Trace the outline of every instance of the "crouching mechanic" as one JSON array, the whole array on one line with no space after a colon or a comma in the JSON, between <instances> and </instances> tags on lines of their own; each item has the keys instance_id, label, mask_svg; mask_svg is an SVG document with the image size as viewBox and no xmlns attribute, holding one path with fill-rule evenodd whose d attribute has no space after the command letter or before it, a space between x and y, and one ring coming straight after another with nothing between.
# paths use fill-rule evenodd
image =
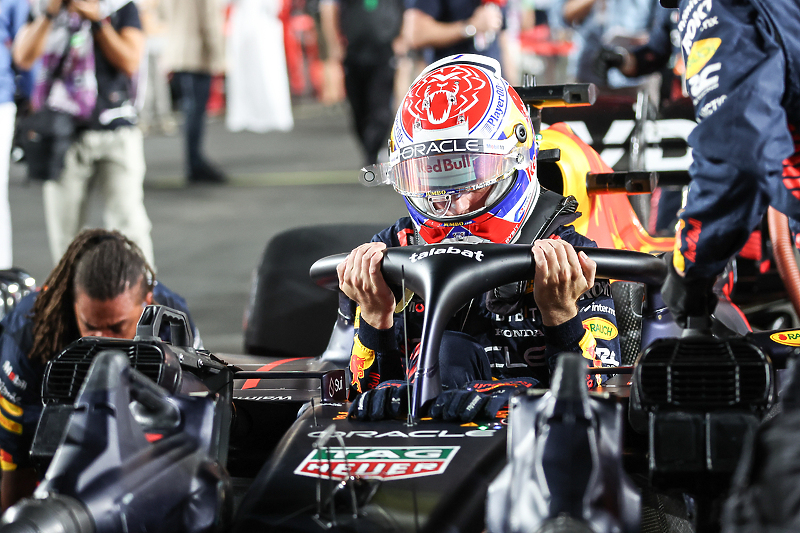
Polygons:
<instances>
[{"instance_id":1,"label":"crouching mechanic","mask_svg":"<svg viewBox=\"0 0 800 533\"><path fill-rule=\"evenodd\" d=\"M530 243L537 269L533 281L495 288L457 311L444 333L438 362L444 391L429 412L447 419L468 420L480 415L493 416L514 387L547 386L559 352L581 352L591 366L618 366L620 350L609 283L595 280L596 263L572 246L597 246L566 224L577 218L575 201L540 187L536 174L537 147L531 121L519 96L501 76L497 61L482 56L462 55L445 58L429 66L412 85L398 110L390 141L390 162L365 169L365 179L391 184L403 197L410 214L352 251L337 269L340 288L352 302L343 299L340 314L354 317L355 335L351 357L351 399L363 392L351 409L352 417L376 419L402 414L402 381L405 372L414 377L425 302L415 297L405 307L407 332L394 295L381 275L380 266L386 247L448 243ZM406 339L411 352L409 368L404 368ZM587 375L587 385L595 387L597 376ZM493 393L500 393L501 401L489 401Z\"/></svg>"},{"instance_id":2,"label":"crouching mechanic","mask_svg":"<svg viewBox=\"0 0 800 533\"><path fill-rule=\"evenodd\" d=\"M28 294L2 322L3 332L0 341L0 463L2 470L0 485L0 499L3 511L21 498L31 495L42 474L31 466L29 452L42 408L41 387L46 363L72 342L84 336L91 336L132 339L144 306L157 303L188 313L184 299L155 281L154 273L135 244L118 232L99 229L83 231L74 239L40 291ZM193 325L197 347L202 347L196 329Z\"/></svg>"}]
</instances>

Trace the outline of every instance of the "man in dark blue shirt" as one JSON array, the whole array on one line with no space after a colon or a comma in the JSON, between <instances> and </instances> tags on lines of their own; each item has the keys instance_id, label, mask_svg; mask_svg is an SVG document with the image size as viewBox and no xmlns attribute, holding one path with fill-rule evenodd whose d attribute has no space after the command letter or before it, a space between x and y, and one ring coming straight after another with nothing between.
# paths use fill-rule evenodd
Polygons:
<instances>
[{"instance_id":1,"label":"man in dark blue shirt","mask_svg":"<svg viewBox=\"0 0 800 533\"><path fill-rule=\"evenodd\" d=\"M505 1L457 0L406 0L406 15L404 32L408 37L410 46L421 49L428 47L433 50L424 58L430 63L451 55L470 53L484 55L503 62L504 16L501 6Z\"/></svg>"},{"instance_id":2,"label":"man in dark blue shirt","mask_svg":"<svg viewBox=\"0 0 800 533\"><path fill-rule=\"evenodd\" d=\"M353 115L355 129L363 150L365 164L369 165L377 163L380 151L386 147L386 142L393 119L394 107L392 100L395 76L395 49L401 29L404 8L402 0L383 0L370 6L362 0L321 0L320 5L321 29L328 51L328 60L335 63L334 68L343 68L346 93Z\"/></svg>"},{"instance_id":3,"label":"man in dark blue shirt","mask_svg":"<svg viewBox=\"0 0 800 533\"><path fill-rule=\"evenodd\" d=\"M42 289L25 297L13 312L2 321L3 331L0 339L0 463L3 472L0 484L0 499L3 511L21 498L31 495L40 477L29 462L29 451L42 408L41 385L46 364L70 343L85 336L133 339L143 307L156 302L188 313L184 299L155 281L153 271L136 245L118 232L95 229L84 231L75 238L62 259L47 279ZM201 347L199 336L195 330L195 347Z\"/></svg>"}]
</instances>

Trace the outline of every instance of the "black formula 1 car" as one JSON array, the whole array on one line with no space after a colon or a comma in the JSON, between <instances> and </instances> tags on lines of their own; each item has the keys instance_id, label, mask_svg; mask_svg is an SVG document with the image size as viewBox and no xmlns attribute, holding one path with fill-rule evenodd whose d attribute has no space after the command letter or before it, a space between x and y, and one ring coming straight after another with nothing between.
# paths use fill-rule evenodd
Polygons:
<instances>
[{"instance_id":1,"label":"black formula 1 car","mask_svg":"<svg viewBox=\"0 0 800 533\"><path fill-rule=\"evenodd\" d=\"M286 435L247 493L234 521L233 531L485 531L639 531L642 513L659 513L652 505L654 495L679 490L692 495L700 528L714 520L711 502L720 497L734 469L744 442L774 402L775 373L768 353L781 360L791 349L766 333L721 339L699 332L685 337L656 340L643 352L635 367L605 369L619 375L598 391L585 391L585 374L592 371L576 357L563 356L551 391L534 391L513 398L508 416L469 425L428 419L424 407L442 391L438 375L438 343L446 320L469 299L492 287L531 276L533 266L528 246L483 244L412 247L387 250L383 264L384 277L421 295L427 303L417 382L412 387L408 420L360 421L347 418L347 405L318 405L304 412ZM598 276L643 283L649 288L645 322L649 327L670 319L657 292L665 267L656 257L632 251L585 249L598 264ZM344 256L334 256L316 264L311 273L323 286L335 283L334 267ZM638 490L630 476L644 481ZM426 260L412 260L427 250ZM481 261L470 260L480 251Z\"/></svg>"},{"instance_id":2,"label":"black formula 1 car","mask_svg":"<svg viewBox=\"0 0 800 533\"><path fill-rule=\"evenodd\" d=\"M285 433L267 461L244 482L228 471L230 453L248 439L247 449L259 448L247 426L270 426L269 412L253 410L232 389L237 380L269 380L270 376L224 361L208 352L193 350L185 318L164 308L147 308L136 340L81 339L52 362L45 380L46 409L34 449L51 453L48 471L34 498L24 500L4 515L2 531L116 532L121 531L507 531L645 531L654 517L666 523L663 501L680 503L683 522L711 532L716 522L715 506L724 494L743 447L775 400L775 367L784 366L800 331L766 332L720 338L703 332L652 341L633 366L608 369L587 368L580 357L562 356L550 391L536 390L513 397L507 415L470 424L428 420L424 406L442 391L437 371L437 347L446 319L467 300L488 288L531 276L534 266L528 246L481 244L387 249L382 268L387 281L410 288L427 300L419 378L412 386L408 419L360 422L347 417L344 372L281 371L273 380L323 380L310 395L314 399ZM665 271L660 258L638 252L607 249L584 249L598 263L598 276L641 283L647 288L644 323L649 326L670 321L657 292ZM316 262L311 274L322 286L333 286L338 255ZM585 390L585 373L612 372L618 375L596 391ZM173 345L155 339L163 321L171 323ZM427 250L426 260L411 260Z\"/></svg>"}]
</instances>

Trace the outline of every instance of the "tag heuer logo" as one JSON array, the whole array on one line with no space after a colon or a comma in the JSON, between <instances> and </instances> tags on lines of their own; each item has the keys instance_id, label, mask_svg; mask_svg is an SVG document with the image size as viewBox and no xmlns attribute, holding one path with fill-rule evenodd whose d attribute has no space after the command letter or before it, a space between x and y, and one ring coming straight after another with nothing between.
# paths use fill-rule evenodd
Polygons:
<instances>
[{"instance_id":1,"label":"tag heuer logo","mask_svg":"<svg viewBox=\"0 0 800 533\"><path fill-rule=\"evenodd\" d=\"M332 447L312 451L294 471L295 475L339 479L343 479L349 475L386 480L401 479L442 474L460 447L452 446L429 447L425 446L410 446L408 447L350 447L346 448Z\"/></svg>"}]
</instances>

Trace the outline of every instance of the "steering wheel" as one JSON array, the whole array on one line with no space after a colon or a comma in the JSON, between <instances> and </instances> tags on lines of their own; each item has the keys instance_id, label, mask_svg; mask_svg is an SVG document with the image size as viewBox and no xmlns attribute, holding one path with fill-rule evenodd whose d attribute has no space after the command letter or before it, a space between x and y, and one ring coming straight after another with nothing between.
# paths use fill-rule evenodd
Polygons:
<instances>
[{"instance_id":1,"label":"steering wheel","mask_svg":"<svg viewBox=\"0 0 800 533\"><path fill-rule=\"evenodd\" d=\"M454 313L472 298L496 287L516 281L534 279L535 265L530 245L481 244L450 244L398 247L385 249L381 270L387 284L403 285L427 301L424 312L417 380L412 399L411 414L415 419L424 404L438 396L441 391L441 377L439 373L439 348L445 326ZM596 277L640 282L653 287L660 287L666 275L666 267L660 259L645 253L626 250L575 247L576 251L583 251L597 263ZM310 275L314 282L325 288L338 289L336 266L346 258L348 254L339 254L320 259L311 266Z\"/></svg>"}]
</instances>

